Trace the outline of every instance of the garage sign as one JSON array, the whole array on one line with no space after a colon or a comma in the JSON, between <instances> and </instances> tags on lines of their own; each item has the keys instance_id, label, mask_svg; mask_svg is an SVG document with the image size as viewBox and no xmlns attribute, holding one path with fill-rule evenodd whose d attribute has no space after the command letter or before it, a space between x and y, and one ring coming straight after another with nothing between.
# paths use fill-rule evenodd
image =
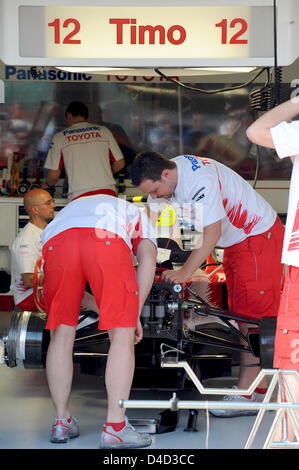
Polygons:
<instances>
[{"instance_id":1,"label":"garage sign","mask_svg":"<svg viewBox=\"0 0 299 470\"><path fill-rule=\"evenodd\" d=\"M131 0L128 4L123 0L60 0L0 0L0 57L7 65L97 66L118 67L183 67L226 66L259 66L274 65L275 46L274 21L277 17L278 57L279 65L286 65L292 62L297 56L295 49L298 28L297 23L298 3L294 0L276 0L276 9L272 0L221 0L215 1L193 0L186 1L180 0L151 0Z\"/></svg>"},{"instance_id":2,"label":"garage sign","mask_svg":"<svg viewBox=\"0 0 299 470\"><path fill-rule=\"evenodd\" d=\"M182 59L212 58L255 57L273 57L273 41L263 41L261 32L271 39L273 35L273 7L226 6L222 7L205 6L181 7L133 7L83 6L79 7L47 6L19 6L19 22L20 28L19 45L20 57L56 57L100 59L145 59L167 59L171 58ZM32 19L35 26L32 32Z\"/></svg>"}]
</instances>

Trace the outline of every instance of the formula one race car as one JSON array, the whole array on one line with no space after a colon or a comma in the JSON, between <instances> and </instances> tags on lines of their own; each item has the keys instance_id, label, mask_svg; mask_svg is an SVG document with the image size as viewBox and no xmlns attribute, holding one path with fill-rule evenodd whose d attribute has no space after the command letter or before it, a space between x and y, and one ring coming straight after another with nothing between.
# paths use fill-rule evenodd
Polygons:
<instances>
[{"instance_id":1,"label":"formula one race car","mask_svg":"<svg viewBox=\"0 0 299 470\"><path fill-rule=\"evenodd\" d=\"M196 275L185 285L164 283L161 279L161 273L163 269L175 268L183 264L191 252L183 250L174 241L160 238L157 246L169 250L170 255L168 260L157 264L155 280L141 314L141 319L143 326L143 339L136 347L136 367L133 388L182 390L193 386L181 369L161 369L161 360L166 354L188 362L200 380L212 377L231 376L231 365L238 365L240 352L254 353L261 368L272 368L276 322L276 318L262 318L257 322L227 310L227 296L225 278L220 261L212 254ZM2 333L2 357L0 361L8 366L29 369L44 368L49 339L49 331L45 330L46 314L43 310L42 298L36 281L34 291L41 312L28 312L14 311L8 329ZM74 363L80 363L80 372L99 376L103 374L109 347L108 333L97 329L97 316L95 312L81 310L73 352ZM238 321L250 325L248 336L243 336L238 328ZM244 341L240 343L240 336ZM37 265L36 271L41 268Z\"/></svg>"}]
</instances>

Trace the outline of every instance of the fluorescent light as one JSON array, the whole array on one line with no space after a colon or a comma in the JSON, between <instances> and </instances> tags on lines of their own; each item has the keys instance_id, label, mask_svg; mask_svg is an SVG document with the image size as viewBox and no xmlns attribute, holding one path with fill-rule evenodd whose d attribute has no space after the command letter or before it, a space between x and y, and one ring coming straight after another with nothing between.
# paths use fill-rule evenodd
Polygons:
<instances>
[{"instance_id":1,"label":"fluorescent light","mask_svg":"<svg viewBox=\"0 0 299 470\"><path fill-rule=\"evenodd\" d=\"M96 72L103 72L118 71L122 71L135 70L132 68L110 67L69 67L65 66L67 67L56 67L57 69L69 72L74 72L72 73L80 72L84 73L85 72L91 72L89 73Z\"/></svg>"},{"instance_id":2,"label":"fluorescent light","mask_svg":"<svg viewBox=\"0 0 299 470\"><path fill-rule=\"evenodd\" d=\"M210 72L210 71L214 72L225 73L248 73L256 69L256 67L202 67L198 68L194 67L190 67L192 68L184 68L184 70L197 71Z\"/></svg>"},{"instance_id":3,"label":"fluorescent light","mask_svg":"<svg viewBox=\"0 0 299 470\"><path fill-rule=\"evenodd\" d=\"M241 73L248 73L256 69L256 67L186 67L170 68L158 67L159 70L168 76L194 76L215 75ZM57 69L74 73L88 73L96 75L103 74L137 76L154 76L158 75L154 68L130 67L94 67L90 66L84 67L56 67Z\"/></svg>"}]
</instances>

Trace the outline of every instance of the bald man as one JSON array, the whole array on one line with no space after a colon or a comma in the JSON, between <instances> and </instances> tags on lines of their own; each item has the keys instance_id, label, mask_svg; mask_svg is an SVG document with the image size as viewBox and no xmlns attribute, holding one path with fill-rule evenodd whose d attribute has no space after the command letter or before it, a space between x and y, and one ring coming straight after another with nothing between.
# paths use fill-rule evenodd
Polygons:
<instances>
[{"instance_id":1,"label":"bald man","mask_svg":"<svg viewBox=\"0 0 299 470\"><path fill-rule=\"evenodd\" d=\"M37 311L38 309L35 303L33 293L34 277L34 273L36 261L41 257L42 247L40 236L47 225L54 217L55 202L49 192L43 189L36 188L27 192L24 197L24 207L29 216L29 221L23 229L21 230L13 244L12 249L12 264L15 281L10 287L13 293L15 305L22 311Z\"/></svg>"}]
</instances>

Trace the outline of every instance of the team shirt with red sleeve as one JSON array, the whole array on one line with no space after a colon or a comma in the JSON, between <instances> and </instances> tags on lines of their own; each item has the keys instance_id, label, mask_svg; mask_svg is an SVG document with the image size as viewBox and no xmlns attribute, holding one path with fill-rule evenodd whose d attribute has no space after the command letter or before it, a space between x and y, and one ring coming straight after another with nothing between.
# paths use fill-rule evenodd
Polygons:
<instances>
[{"instance_id":1,"label":"team shirt with red sleeve","mask_svg":"<svg viewBox=\"0 0 299 470\"><path fill-rule=\"evenodd\" d=\"M115 191L115 181L111 169L111 162L122 160L123 156L117 142L110 131L107 127L89 123L82 121L73 125L54 135L44 166L47 169L57 170L62 168L63 164L68 178L69 192L68 198L71 200L87 192L102 189L107 189Z\"/></svg>"},{"instance_id":2,"label":"team shirt with red sleeve","mask_svg":"<svg viewBox=\"0 0 299 470\"><path fill-rule=\"evenodd\" d=\"M176 210L177 204L186 214L190 205L190 210L201 215L202 221L202 228L221 220L221 235L217 243L218 247L228 247L241 242L250 236L260 234L266 231L274 224L277 214L273 208L255 191L249 183L228 167L215 160L191 155L183 155L171 159L176 163L178 172L178 181L174 192L169 200ZM149 198L148 203L152 206L158 200Z\"/></svg>"},{"instance_id":3,"label":"team shirt with red sleeve","mask_svg":"<svg viewBox=\"0 0 299 470\"><path fill-rule=\"evenodd\" d=\"M134 205L121 198L105 195L93 195L79 198L67 204L44 229L41 239L44 245L53 237L66 230L73 228L78 228L89 227L99 229L99 236L102 236L102 229L106 230L110 237L115 234L123 239L135 256L139 242L143 239L149 239L157 246L154 232L149 219L146 214Z\"/></svg>"},{"instance_id":4,"label":"team shirt with red sleeve","mask_svg":"<svg viewBox=\"0 0 299 470\"><path fill-rule=\"evenodd\" d=\"M14 242L12 248L12 264L15 282L12 283L10 287L14 296L14 300L16 305L24 301L28 297L33 294L33 288L29 288L25 286L22 280L22 274L27 273L34 273L36 261L39 259L42 254L42 245L41 238L42 230L38 227L30 222L23 228L20 232Z\"/></svg>"},{"instance_id":5,"label":"team shirt with red sleeve","mask_svg":"<svg viewBox=\"0 0 299 470\"><path fill-rule=\"evenodd\" d=\"M299 267L299 186L298 182L299 180L299 121L287 122L285 121L270 129L277 154L280 158L283 158L292 156L294 157L292 174L290 186L288 208L282 258L282 262L285 264Z\"/></svg>"}]
</instances>

